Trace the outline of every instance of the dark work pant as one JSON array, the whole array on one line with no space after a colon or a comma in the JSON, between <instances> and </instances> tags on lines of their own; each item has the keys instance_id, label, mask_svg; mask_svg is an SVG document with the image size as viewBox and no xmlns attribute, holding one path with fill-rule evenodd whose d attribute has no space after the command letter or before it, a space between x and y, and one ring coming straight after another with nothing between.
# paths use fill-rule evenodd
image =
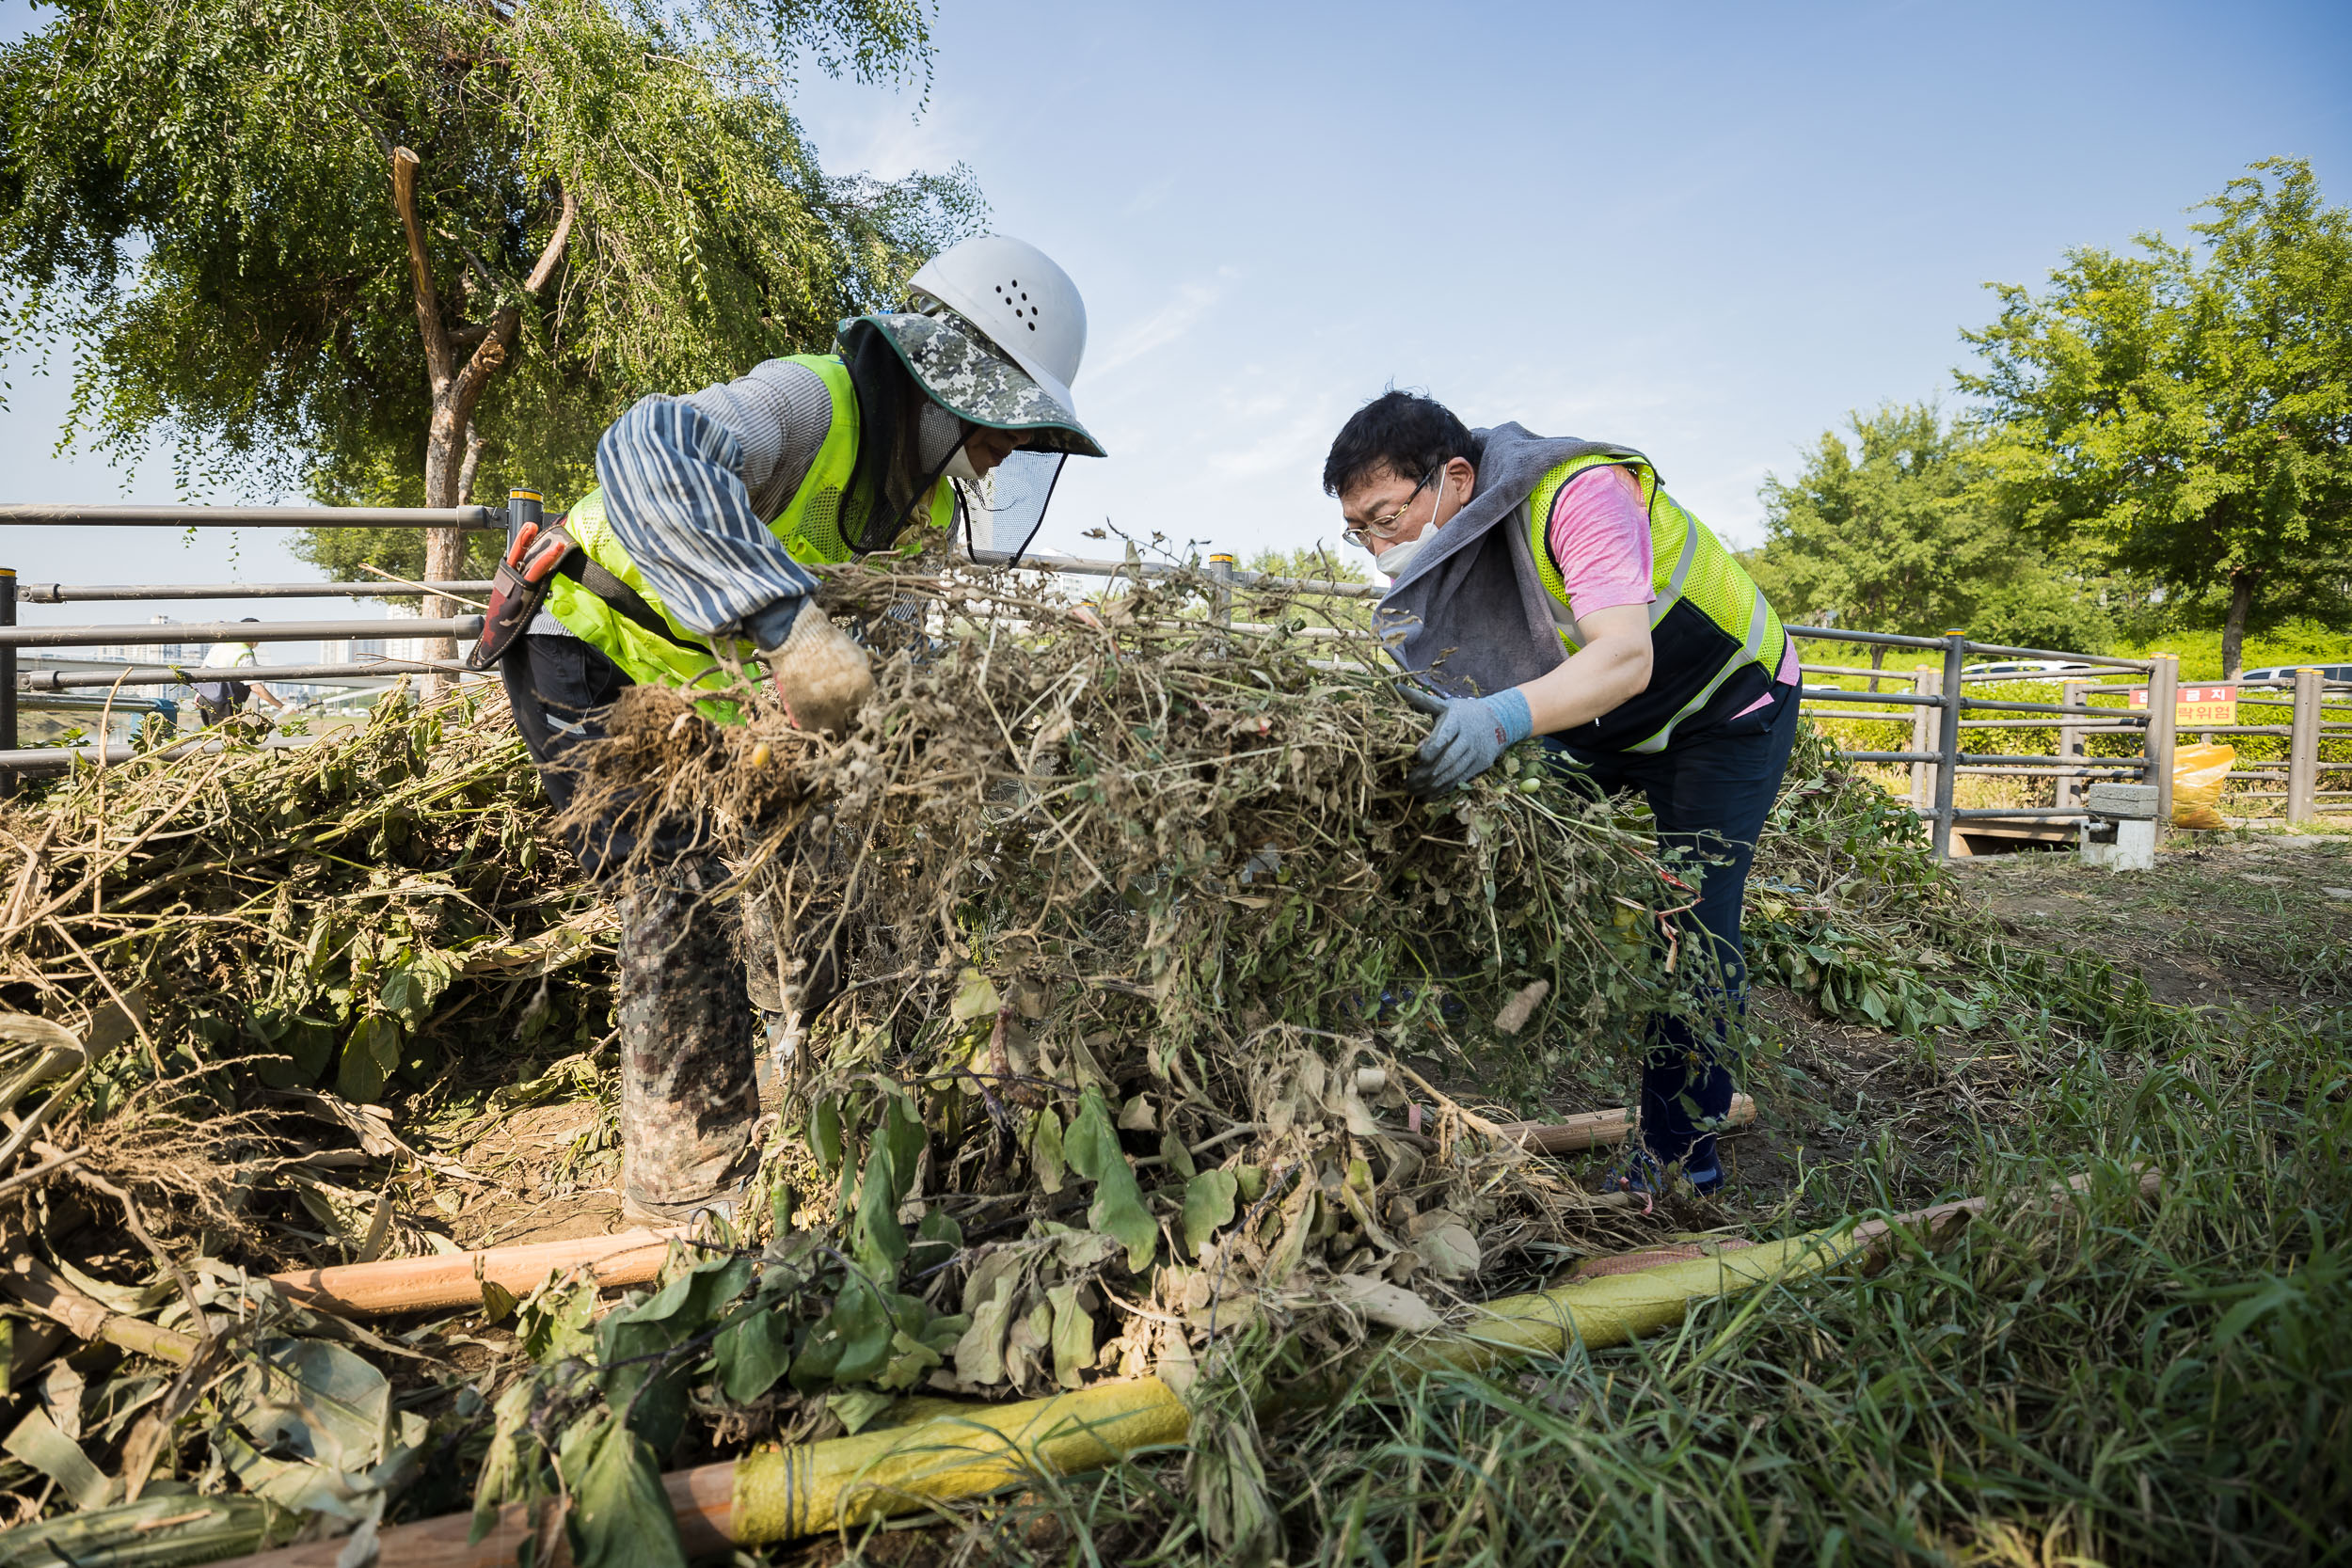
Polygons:
<instances>
[{"instance_id":1,"label":"dark work pant","mask_svg":"<svg viewBox=\"0 0 2352 1568\"><path fill-rule=\"evenodd\" d=\"M1794 688L1775 687L1772 705L1691 736L1678 735L1667 750L1656 754L1583 751L1561 734L1544 737L1556 768L1604 796L1637 789L1646 797L1656 822L1660 847L1687 850L1680 877L1696 891L1696 906L1677 918L1683 966L1706 978L1695 993L1702 1018L1654 1017L1643 1075L1641 1118L1645 1145L1661 1162L1680 1161L1696 1177L1717 1168L1713 1126L1729 1114L1734 1089L1729 1033L1745 1012L1746 974L1740 935L1744 888L1758 836L1778 791L1795 735L1800 704Z\"/></svg>"},{"instance_id":2,"label":"dark work pant","mask_svg":"<svg viewBox=\"0 0 2352 1568\"><path fill-rule=\"evenodd\" d=\"M700 1200L724 1189L739 1173L757 1109L755 1021L742 954L737 901L714 897L728 879L716 858L699 847L694 824L658 828L651 842L658 863L650 875L619 888L618 1010L625 1193L639 1201L671 1204ZM558 809L568 805L578 780L569 753L582 742L602 736L601 714L632 682L611 659L584 641L529 635L501 666L516 722ZM604 882L625 863L634 845L628 834L606 820L573 832L572 847L592 877Z\"/></svg>"}]
</instances>

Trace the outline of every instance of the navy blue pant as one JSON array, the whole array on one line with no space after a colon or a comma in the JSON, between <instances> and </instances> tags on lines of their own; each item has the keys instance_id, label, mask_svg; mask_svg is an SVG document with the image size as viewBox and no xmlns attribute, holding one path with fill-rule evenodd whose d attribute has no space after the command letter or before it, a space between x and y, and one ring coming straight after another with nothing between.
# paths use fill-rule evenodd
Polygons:
<instances>
[{"instance_id":1,"label":"navy blue pant","mask_svg":"<svg viewBox=\"0 0 2352 1568\"><path fill-rule=\"evenodd\" d=\"M1679 875L1697 891L1697 906L1677 919L1682 958L1677 969L1708 976L1696 991L1700 1021L1661 1016L1651 1021L1640 1111L1644 1143L1661 1162L1680 1161L1697 1180L1717 1169L1714 1134L1701 1129L1728 1116L1734 1091L1733 1053L1724 1037L1744 1015L1747 979L1740 935L1744 889L1757 837L1775 800L1797 729L1799 704L1796 689L1776 685L1772 705L1692 735L1678 735L1666 751L1653 754L1583 750L1560 734L1544 737L1556 768L1604 796L1639 789L1646 797L1656 822L1660 847L1690 850Z\"/></svg>"}]
</instances>

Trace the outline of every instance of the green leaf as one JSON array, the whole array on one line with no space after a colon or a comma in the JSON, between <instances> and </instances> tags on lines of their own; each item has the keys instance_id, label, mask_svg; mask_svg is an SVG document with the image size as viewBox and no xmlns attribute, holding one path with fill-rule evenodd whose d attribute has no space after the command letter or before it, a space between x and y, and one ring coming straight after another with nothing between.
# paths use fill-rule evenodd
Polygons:
<instances>
[{"instance_id":1,"label":"green leaf","mask_svg":"<svg viewBox=\"0 0 2352 1568\"><path fill-rule=\"evenodd\" d=\"M668 1453L682 1433L689 1367L667 1367L656 1357L692 1338L716 1322L722 1307L740 1294L754 1275L752 1259L730 1257L707 1261L673 1279L647 1301L608 1315L599 1328L598 1348L606 1400L660 1452Z\"/></svg>"},{"instance_id":2,"label":"green leaf","mask_svg":"<svg viewBox=\"0 0 2352 1568\"><path fill-rule=\"evenodd\" d=\"M1233 1171L1217 1169L1200 1172L1187 1182L1184 1200L1183 1224L1186 1250L1197 1258L1214 1232L1233 1220L1239 1180Z\"/></svg>"},{"instance_id":3,"label":"green leaf","mask_svg":"<svg viewBox=\"0 0 2352 1568\"><path fill-rule=\"evenodd\" d=\"M1058 1115L1051 1106L1039 1110L1031 1125L1028 1145L1032 1169L1042 1191L1049 1195L1059 1194L1067 1168L1061 1122Z\"/></svg>"},{"instance_id":4,"label":"green leaf","mask_svg":"<svg viewBox=\"0 0 2352 1568\"><path fill-rule=\"evenodd\" d=\"M543 1291L522 1306L515 1333L521 1347L533 1361L545 1364L570 1357L585 1357L596 1345L593 1330L597 1293L593 1279L582 1279L568 1291Z\"/></svg>"},{"instance_id":5,"label":"green leaf","mask_svg":"<svg viewBox=\"0 0 2352 1568\"><path fill-rule=\"evenodd\" d=\"M809 1147L822 1172L829 1175L839 1169L843 1156L843 1130L840 1105L837 1098L828 1097L817 1101L813 1107L808 1128Z\"/></svg>"},{"instance_id":6,"label":"green leaf","mask_svg":"<svg viewBox=\"0 0 2352 1568\"><path fill-rule=\"evenodd\" d=\"M895 1394L872 1389L856 1389L830 1395L826 1401L827 1409L841 1421L846 1433L854 1435L897 1401Z\"/></svg>"},{"instance_id":7,"label":"green leaf","mask_svg":"<svg viewBox=\"0 0 2352 1568\"><path fill-rule=\"evenodd\" d=\"M1076 1302L1080 1284L1073 1282L1048 1289L1047 1297L1053 1312L1052 1345L1057 1384L1068 1389L1080 1386L1084 1370L1091 1365L1095 1354L1094 1324L1090 1316Z\"/></svg>"},{"instance_id":8,"label":"green leaf","mask_svg":"<svg viewBox=\"0 0 2352 1568\"><path fill-rule=\"evenodd\" d=\"M610 1418L593 1439L576 1474L565 1475L574 1497L568 1524L576 1568L685 1568L688 1560L652 1446L625 1420Z\"/></svg>"},{"instance_id":9,"label":"green leaf","mask_svg":"<svg viewBox=\"0 0 2352 1568\"><path fill-rule=\"evenodd\" d=\"M793 1346L793 1323L789 1311L783 1307L755 1307L722 1331L713 1345L719 1381L727 1401L739 1404L747 1403L766 1393L790 1368Z\"/></svg>"},{"instance_id":10,"label":"green leaf","mask_svg":"<svg viewBox=\"0 0 2352 1568\"><path fill-rule=\"evenodd\" d=\"M1138 1275L1149 1269L1156 1253L1158 1227L1145 1206L1133 1168L1120 1148L1103 1098L1090 1090L1082 1096L1080 1114L1064 1142L1073 1167L1097 1183L1096 1196L1089 1211L1089 1227L1119 1241L1127 1248L1130 1268Z\"/></svg>"},{"instance_id":11,"label":"green leaf","mask_svg":"<svg viewBox=\"0 0 2352 1568\"><path fill-rule=\"evenodd\" d=\"M898 1265L909 1250L907 1235L896 1216L898 1186L893 1173L893 1157L888 1144L879 1139L868 1151L858 1188L850 1241L850 1254L866 1273L880 1280L896 1280Z\"/></svg>"},{"instance_id":12,"label":"green leaf","mask_svg":"<svg viewBox=\"0 0 2352 1568\"><path fill-rule=\"evenodd\" d=\"M917 1226L914 1243L910 1246L909 1265L917 1275L946 1262L964 1244L961 1227L946 1208L934 1206L928 1210Z\"/></svg>"},{"instance_id":13,"label":"green leaf","mask_svg":"<svg viewBox=\"0 0 2352 1568\"><path fill-rule=\"evenodd\" d=\"M893 1334L891 1344L894 1354L877 1383L882 1388L900 1390L910 1388L921 1378L943 1362L943 1356L926 1342L902 1330Z\"/></svg>"},{"instance_id":14,"label":"green leaf","mask_svg":"<svg viewBox=\"0 0 2352 1568\"><path fill-rule=\"evenodd\" d=\"M907 1199L918 1172L928 1135L922 1122L908 1097L893 1095L886 1101L880 1143L890 1151L894 1205Z\"/></svg>"},{"instance_id":15,"label":"green leaf","mask_svg":"<svg viewBox=\"0 0 2352 1568\"><path fill-rule=\"evenodd\" d=\"M861 1276L850 1279L827 1322L840 1347L830 1373L833 1381L843 1384L866 1381L885 1370L897 1324L880 1289L871 1281ZM801 1370L797 1360L793 1370L797 1382Z\"/></svg>"},{"instance_id":16,"label":"green leaf","mask_svg":"<svg viewBox=\"0 0 2352 1568\"><path fill-rule=\"evenodd\" d=\"M403 1037L400 1025L389 1017L369 1016L357 1024L345 1043L339 1068L336 1092L357 1102L373 1102L380 1099L386 1080L401 1066Z\"/></svg>"},{"instance_id":17,"label":"green leaf","mask_svg":"<svg viewBox=\"0 0 2352 1568\"><path fill-rule=\"evenodd\" d=\"M968 1386L986 1386L1002 1381L1005 1375L1004 1350L1018 1278L1018 1271L1008 1271L996 1276L992 1289L972 1312L970 1325L959 1338L954 1349L957 1378Z\"/></svg>"},{"instance_id":18,"label":"green leaf","mask_svg":"<svg viewBox=\"0 0 2352 1568\"><path fill-rule=\"evenodd\" d=\"M998 992L991 981L975 968L966 967L960 976L958 990L951 1005L951 1015L959 1022L968 1022L994 1016L1001 1005Z\"/></svg>"}]
</instances>

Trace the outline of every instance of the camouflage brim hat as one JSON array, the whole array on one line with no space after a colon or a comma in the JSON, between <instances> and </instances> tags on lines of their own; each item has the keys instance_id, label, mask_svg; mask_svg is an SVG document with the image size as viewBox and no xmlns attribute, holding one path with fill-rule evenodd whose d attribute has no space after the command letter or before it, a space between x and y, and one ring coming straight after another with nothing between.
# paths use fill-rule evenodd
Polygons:
<instances>
[{"instance_id":1,"label":"camouflage brim hat","mask_svg":"<svg viewBox=\"0 0 2352 1568\"><path fill-rule=\"evenodd\" d=\"M887 341L925 392L942 407L977 425L1031 434L1029 448L1096 457L1107 455L1070 408L992 346L982 335L948 311L937 314L885 313L864 316L840 324L839 336L845 347L855 350L855 337L870 329Z\"/></svg>"}]
</instances>

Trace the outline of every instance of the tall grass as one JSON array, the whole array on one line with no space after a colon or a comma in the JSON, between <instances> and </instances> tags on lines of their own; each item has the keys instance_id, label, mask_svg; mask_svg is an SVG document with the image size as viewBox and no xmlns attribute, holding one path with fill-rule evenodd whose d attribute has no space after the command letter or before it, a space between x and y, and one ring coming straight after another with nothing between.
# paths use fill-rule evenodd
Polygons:
<instances>
[{"instance_id":1,"label":"tall grass","mask_svg":"<svg viewBox=\"0 0 2352 1568\"><path fill-rule=\"evenodd\" d=\"M2053 968L1995 952L2019 1001L1999 1025L2039 1076L2037 1116L1982 1132L1963 1180L1995 1198L1995 1212L1938 1255L1912 1251L1874 1276L1839 1275L1697 1308L1677 1334L1495 1379L1455 1375L1265 1423L1264 1457L1283 1561L1338 1564L2312 1563L2352 1560L2352 1040L2341 1012L2233 1020L2169 1012L2082 964ZM1215 1545L1166 1459L1046 1487L1011 1509L966 1518L940 1560L1226 1564L1248 1559ZM1899 1200L1883 1159L1811 1174L1804 1208L1832 1212ZM2089 1169L2095 1180L2081 1198L2051 1198L2052 1178ZM2161 1194L2140 1197L2134 1164L2162 1172Z\"/></svg>"}]
</instances>

